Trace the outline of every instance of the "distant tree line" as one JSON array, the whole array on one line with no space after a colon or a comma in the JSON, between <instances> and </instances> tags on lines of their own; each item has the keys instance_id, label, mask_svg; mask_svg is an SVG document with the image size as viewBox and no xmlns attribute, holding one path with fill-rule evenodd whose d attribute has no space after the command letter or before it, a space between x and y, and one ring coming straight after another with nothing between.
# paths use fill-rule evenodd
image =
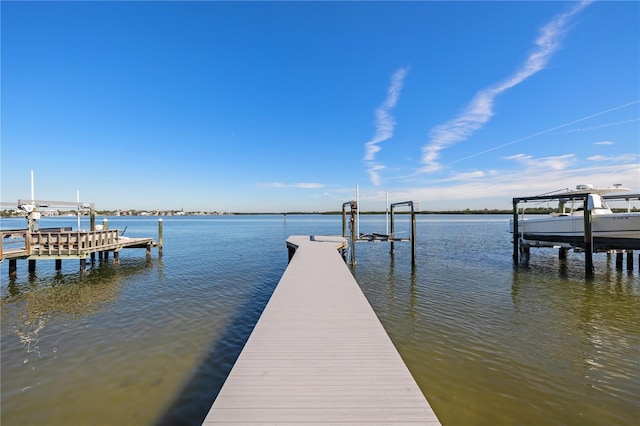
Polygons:
<instances>
[{"instance_id":1,"label":"distant tree line","mask_svg":"<svg viewBox=\"0 0 640 426\"><path fill-rule=\"evenodd\" d=\"M136 216L140 215L163 216L186 215L184 216L205 215L306 215L311 214L334 215L341 215L343 211L311 212L301 212L262 213L234 212L230 213L222 212L193 212L171 211L151 211L153 212L129 210L119 213L124 216ZM497 215L514 214L511 209L467 209L461 210L423 211L416 212L417 214L428 215L446 214L455 215ZM557 211L557 208L541 207L530 207L525 210L525 214L549 214ZM13 217L21 217L26 216L26 212L12 209L0 210L0 217L6 218ZM117 211L100 210L95 213L100 216L110 216L117 215ZM385 211L362 211L361 214L365 215L380 215L385 214ZM60 211L58 215L74 215L78 213L74 210L68 211ZM612 212L619 213L627 212L627 208L612 208ZM411 212L404 209L393 212L395 214L408 214ZM632 207L631 212L640 212L640 208ZM81 215L88 215L88 211L81 211Z\"/></svg>"}]
</instances>

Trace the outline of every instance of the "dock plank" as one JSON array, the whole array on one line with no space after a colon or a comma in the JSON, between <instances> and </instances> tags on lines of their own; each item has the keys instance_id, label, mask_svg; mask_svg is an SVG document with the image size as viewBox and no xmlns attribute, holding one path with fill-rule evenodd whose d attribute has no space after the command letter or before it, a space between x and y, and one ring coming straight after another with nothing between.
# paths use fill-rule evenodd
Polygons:
<instances>
[{"instance_id":1,"label":"dock plank","mask_svg":"<svg viewBox=\"0 0 640 426\"><path fill-rule=\"evenodd\" d=\"M227 379L204 421L204 425L229 424L237 425L298 424L359 424L436 425L440 423L337 250L345 240L333 237L292 236L286 242L298 248Z\"/></svg>"}]
</instances>

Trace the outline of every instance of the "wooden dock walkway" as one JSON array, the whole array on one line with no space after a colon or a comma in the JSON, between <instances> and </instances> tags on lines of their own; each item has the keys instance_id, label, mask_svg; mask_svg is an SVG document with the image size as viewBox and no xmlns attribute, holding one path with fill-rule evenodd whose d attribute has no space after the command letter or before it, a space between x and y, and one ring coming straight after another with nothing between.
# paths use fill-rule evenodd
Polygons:
<instances>
[{"instance_id":1,"label":"wooden dock walkway","mask_svg":"<svg viewBox=\"0 0 640 426\"><path fill-rule=\"evenodd\" d=\"M230 424L259 425L291 424L372 425L440 425L438 420L338 251L346 247L346 239L339 237L291 236L286 243L295 253L256 326L204 421L204 425Z\"/></svg>"}]
</instances>

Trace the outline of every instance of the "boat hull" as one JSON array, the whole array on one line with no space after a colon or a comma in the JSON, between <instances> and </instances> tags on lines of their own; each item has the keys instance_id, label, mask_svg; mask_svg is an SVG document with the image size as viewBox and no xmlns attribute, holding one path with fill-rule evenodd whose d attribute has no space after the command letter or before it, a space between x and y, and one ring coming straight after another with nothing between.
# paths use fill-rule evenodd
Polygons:
<instances>
[{"instance_id":1,"label":"boat hull","mask_svg":"<svg viewBox=\"0 0 640 426\"><path fill-rule=\"evenodd\" d=\"M584 218L581 214L572 216L542 217L531 217L518 220L518 234L520 238L530 245L554 245L578 247L584 247ZM640 250L640 213L613 213L609 214L592 215L592 222L593 250L599 250L630 249L635 250ZM511 230L513 233L513 223L511 223Z\"/></svg>"}]
</instances>

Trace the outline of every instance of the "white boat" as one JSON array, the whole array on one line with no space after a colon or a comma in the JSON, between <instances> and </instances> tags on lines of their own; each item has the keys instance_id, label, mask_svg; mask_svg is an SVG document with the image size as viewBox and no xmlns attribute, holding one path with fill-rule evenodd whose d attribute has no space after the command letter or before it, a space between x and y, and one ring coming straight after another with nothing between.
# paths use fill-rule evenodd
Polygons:
<instances>
[{"instance_id":1,"label":"white boat","mask_svg":"<svg viewBox=\"0 0 640 426\"><path fill-rule=\"evenodd\" d=\"M595 188L591 185L577 185L576 190L536 197L526 197L527 201L536 199L553 200L558 200L558 211L547 215L533 215L525 216L526 208L522 208L518 213L518 227L517 232L521 243L525 246L575 248L584 246L585 219L584 202L586 196L587 206L591 214L592 246L594 251L618 250L623 249L640 249L640 212L631 212L631 199L638 199L638 193L628 197L629 205L626 212L614 213L604 200L608 198L613 198L612 194L631 191L627 188L623 188L619 185L609 188ZM513 234L513 219L509 229ZM625 194L614 198L625 199Z\"/></svg>"}]
</instances>

